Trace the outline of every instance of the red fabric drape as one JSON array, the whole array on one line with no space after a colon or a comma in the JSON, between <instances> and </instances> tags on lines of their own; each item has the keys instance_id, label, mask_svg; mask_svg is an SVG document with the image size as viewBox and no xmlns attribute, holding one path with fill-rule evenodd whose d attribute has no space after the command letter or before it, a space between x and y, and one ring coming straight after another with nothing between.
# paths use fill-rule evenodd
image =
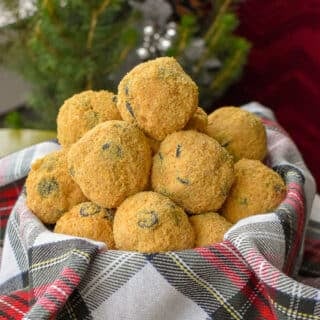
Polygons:
<instances>
[{"instance_id":1,"label":"red fabric drape","mask_svg":"<svg viewBox=\"0 0 320 320\"><path fill-rule=\"evenodd\" d=\"M240 83L231 89L220 104L238 104L252 100L256 100L273 109L280 123L289 133L298 146L308 166L315 177L319 188L320 184L320 0L276 0L270 1L248 0L242 2L239 7L239 17L241 22L238 33L244 36L252 42L253 47L249 57L249 61Z\"/></svg>"}]
</instances>

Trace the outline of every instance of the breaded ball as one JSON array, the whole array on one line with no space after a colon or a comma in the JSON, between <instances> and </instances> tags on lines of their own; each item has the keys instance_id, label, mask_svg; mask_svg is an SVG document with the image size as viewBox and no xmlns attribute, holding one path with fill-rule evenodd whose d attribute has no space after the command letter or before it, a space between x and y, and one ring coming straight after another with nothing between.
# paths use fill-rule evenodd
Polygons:
<instances>
[{"instance_id":1,"label":"breaded ball","mask_svg":"<svg viewBox=\"0 0 320 320\"><path fill-rule=\"evenodd\" d=\"M75 180L89 200L105 208L115 208L127 197L140 191L144 190L148 182L152 160L150 147L143 133L138 127L123 121L112 120L100 124L85 134L82 138L72 145L68 154L68 165L73 178Z\"/></svg>"},{"instance_id":2,"label":"breaded ball","mask_svg":"<svg viewBox=\"0 0 320 320\"><path fill-rule=\"evenodd\" d=\"M36 161L32 166L26 181L26 191L27 195L26 199L26 203L29 209L44 223L53 224L61 217L63 213L70 209L77 204L87 200L77 184L73 181L68 172L67 165L67 158L65 150L60 150L51 153Z\"/></svg>"},{"instance_id":3,"label":"breaded ball","mask_svg":"<svg viewBox=\"0 0 320 320\"><path fill-rule=\"evenodd\" d=\"M74 207L63 215L57 222L54 229L54 232L75 236L88 238L94 240L104 242L110 250L115 247L112 228L114 212L114 209L105 209L91 202L84 202Z\"/></svg>"},{"instance_id":4,"label":"breaded ball","mask_svg":"<svg viewBox=\"0 0 320 320\"><path fill-rule=\"evenodd\" d=\"M167 136L161 144L158 153L154 156L153 161L152 174L151 178L153 190L168 196L187 211L196 214L211 211L215 211L221 207L227 196L233 182L234 177L233 168L233 162L232 158L229 154L217 141L206 135L192 130L193 131L180 131Z\"/></svg>"},{"instance_id":5,"label":"breaded ball","mask_svg":"<svg viewBox=\"0 0 320 320\"><path fill-rule=\"evenodd\" d=\"M120 82L118 88L118 100L117 105L121 115L124 120L132 123L137 123L140 128L149 136L154 139L161 141L169 134L175 131L182 129L187 123L195 111L198 105L198 89L196 85L174 58L167 57L163 57L140 64L131 70Z\"/></svg>"},{"instance_id":6,"label":"breaded ball","mask_svg":"<svg viewBox=\"0 0 320 320\"><path fill-rule=\"evenodd\" d=\"M286 195L286 187L284 182L280 176L274 171L257 160L242 159L235 164L235 181L228 197L222 208L222 213L225 218L234 224L241 219L256 214L269 212L277 208Z\"/></svg>"},{"instance_id":7,"label":"breaded ball","mask_svg":"<svg viewBox=\"0 0 320 320\"><path fill-rule=\"evenodd\" d=\"M198 247L211 245L215 243L222 242L224 235L232 225L232 224L223 217L217 213L211 212L189 217L190 222L195 231L195 246Z\"/></svg>"},{"instance_id":8,"label":"breaded ball","mask_svg":"<svg viewBox=\"0 0 320 320\"><path fill-rule=\"evenodd\" d=\"M267 152L267 146L266 131L264 126L259 117L243 109L236 107L224 107L216 110L208 116L208 135L215 139L233 155L235 162L243 158L259 160L263 160Z\"/></svg>"},{"instance_id":9,"label":"breaded ball","mask_svg":"<svg viewBox=\"0 0 320 320\"><path fill-rule=\"evenodd\" d=\"M208 117L206 113L202 108L198 107L193 115L188 122L184 129L185 130L195 130L200 132L207 133L208 121Z\"/></svg>"},{"instance_id":10,"label":"breaded ball","mask_svg":"<svg viewBox=\"0 0 320 320\"><path fill-rule=\"evenodd\" d=\"M116 212L114 220L114 236L116 248L122 250L137 251L147 253L152 253L191 248L194 246L194 231L189 221L186 213L170 199L160 194L153 192L140 192L126 199L119 207Z\"/></svg>"},{"instance_id":11,"label":"breaded ball","mask_svg":"<svg viewBox=\"0 0 320 320\"><path fill-rule=\"evenodd\" d=\"M65 101L59 111L57 119L57 134L60 144L64 147L70 146L72 144L82 137L85 133L100 123L110 120L122 120L116 106L116 95L113 93L105 90L97 91L88 90L74 95Z\"/></svg>"}]
</instances>

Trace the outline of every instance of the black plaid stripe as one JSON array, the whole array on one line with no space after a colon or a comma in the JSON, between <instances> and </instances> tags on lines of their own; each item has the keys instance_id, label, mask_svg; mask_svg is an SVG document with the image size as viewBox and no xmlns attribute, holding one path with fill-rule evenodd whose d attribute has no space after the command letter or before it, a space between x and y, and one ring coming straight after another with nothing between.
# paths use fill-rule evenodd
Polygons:
<instances>
[{"instance_id":1,"label":"black plaid stripe","mask_svg":"<svg viewBox=\"0 0 320 320\"><path fill-rule=\"evenodd\" d=\"M225 276L224 274L215 268L206 261L194 250L188 250L177 253L171 253L154 255L150 261L157 270L170 284L187 297L198 304L209 316L215 314L222 304L229 319L240 319L241 315L226 301L228 296L233 296L238 290ZM222 296L224 292L227 296Z\"/></svg>"},{"instance_id":2,"label":"black plaid stripe","mask_svg":"<svg viewBox=\"0 0 320 320\"><path fill-rule=\"evenodd\" d=\"M30 284L32 287L36 287L53 282L60 274L61 270L65 267L72 268L80 277L84 275L87 270L89 264L92 257L96 255L97 247L84 240L78 239L72 239L33 247L29 249L29 258L30 264L29 268L30 274Z\"/></svg>"},{"instance_id":3,"label":"black plaid stripe","mask_svg":"<svg viewBox=\"0 0 320 320\"><path fill-rule=\"evenodd\" d=\"M31 320L35 319L40 320L50 319L52 316L50 313L50 311L46 309L41 305L37 304L35 304L31 309L30 313L29 311L26 317L27 320Z\"/></svg>"},{"instance_id":4,"label":"black plaid stripe","mask_svg":"<svg viewBox=\"0 0 320 320\"><path fill-rule=\"evenodd\" d=\"M94 310L100 306L102 302L106 300L129 280L139 271L144 267L147 261L143 255L138 253L108 250L105 254L97 255L94 261L94 265L91 265L88 271L89 276L84 278L79 287L82 297L86 303L90 310Z\"/></svg>"},{"instance_id":5,"label":"black plaid stripe","mask_svg":"<svg viewBox=\"0 0 320 320\"><path fill-rule=\"evenodd\" d=\"M291 246L298 242L300 248L303 238L303 234L298 234L298 213L292 205L286 201L280 204L278 208L275 211L278 216L280 221L282 225L285 236L286 250L285 257L286 255L286 259L290 253ZM305 178L299 170L294 167L290 165L280 165L274 167L274 170L280 174L285 181L287 185L291 183L295 183L301 186L301 190L297 190L303 192L303 186L305 182ZM307 217L307 213L305 211L302 223L305 225ZM288 261L291 263L293 261ZM292 200L295 202L295 199Z\"/></svg>"},{"instance_id":6,"label":"black plaid stripe","mask_svg":"<svg viewBox=\"0 0 320 320\"><path fill-rule=\"evenodd\" d=\"M252 252L258 253L266 258L272 264L276 266L280 269L282 266L285 249L285 239L283 233L282 227L277 218L274 214L268 214L268 220L256 222L254 222L255 217L251 217L252 222L240 225L229 232L227 237L245 258L250 259ZM255 264L255 259L245 262ZM238 245L240 241L241 245Z\"/></svg>"},{"instance_id":7,"label":"black plaid stripe","mask_svg":"<svg viewBox=\"0 0 320 320\"><path fill-rule=\"evenodd\" d=\"M277 313L279 319L307 319L320 320L319 303L318 301L317 312L315 308L317 303L318 298L316 297L307 299L304 297L305 293L301 286L298 282L295 292L285 293L279 290L269 289L270 291L275 293L274 297L272 297L272 303ZM291 283L291 288L295 284Z\"/></svg>"},{"instance_id":8,"label":"black plaid stripe","mask_svg":"<svg viewBox=\"0 0 320 320\"><path fill-rule=\"evenodd\" d=\"M75 289L71 296L69 298L62 310L59 313L56 319L59 320L59 319L63 320L68 319L85 319L89 320L92 319L91 313L90 312L78 289ZM107 316L106 314L106 318L107 320Z\"/></svg>"},{"instance_id":9,"label":"black plaid stripe","mask_svg":"<svg viewBox=\"0 0 320 320\"><path fill-rule=\"evenodd\" d=\"M61 273L66 266L71 269L76 273L79 278L84 278L89 264L98 251L96 246L84 240L78 239L71 239L49 244L46 244L30 248L30 272L29 276L30 280L30 287L37 288L47 284L51 284L59 278L62 281L70 288L74 288L76 291L75 285L68 278L64 277ZM36 303L28 316L31 319L43 319L50 318L50 312L41 305ZM53 296L47 292L43 296L53 303L59 309L62 307L61 302ZM70 309L70 301L69 304L65 305L65 309L72 314L77 314L82 307L77 309ZM73 295L69 296L69 301L72 298L75 302L78 297L73 289ZM79 319L76 315L73 319Z\"/></svg>"},{"instance_id":10,"label":"black plaid stripe","mask_svg":"<svg viewBox=\"0 0 320 320\"><path fill-rule=\"evenodd\" d=\"M293 166L287 164L285 165L278 165L273 167L273 171L274 170L280 174L284 180L288 183L291 182L295 182L301 185L303 185L305 181L305 179L303 175L300 170L299 170Z\"/></svg>"},{"instance_id":11,"label":"black plaid stripe","mask_svg":"<svg viewBox=\"0 0 320 320\"><path fill-rule=\"evenodd\" d=\"M282 225L285 237L285 249L286 247L285 256L287 257L294 239L296 236L297 221L296 217L292 212L292 208L287 204L281 204L276 211L277 214Z\"/></svg>"},{"instance_id":12,"label":"black plaid stripe","mask_svg":"<svg viewBox=\"0 0 320 320\"><path fill-rule=\"evenodd\" d=\"M9 221L10 221L7 226L7 231L10 235L9 240L15 257L20 270L24 271L28 270L28 258L26 250L22 241L19 234L19 220L17 212L13 212L10 217Z\"/></svg>"},{"instance_id":13,"label":"black plaid stripe","mask_svg":"<svg viewBox=\"0 0 320 320\"><path fill-rule=\"evenodd\" d=\"M15 276L11 278L0 286L0 293L1 295L10 294L10 293L21 289L27 287L29 282L28 277L28 271L24 271L26 272L21 272L20 274Z\"/></svg>"}]
</instances>

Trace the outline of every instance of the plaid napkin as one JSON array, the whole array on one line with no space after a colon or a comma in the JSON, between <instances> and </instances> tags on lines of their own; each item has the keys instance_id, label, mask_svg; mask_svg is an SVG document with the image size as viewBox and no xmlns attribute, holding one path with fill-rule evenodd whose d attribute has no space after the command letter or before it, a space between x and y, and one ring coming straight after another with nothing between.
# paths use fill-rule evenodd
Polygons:
<instances>
[{"instance_id":1,"label":"plaid napkin","mask_svg":"<svg viewBox=\"0 0 320 320\"><path fill-rule=\"evenodd\" d=\"M320 268L320 211L313 211L311 220L310 215L315 193L315 184L297 149L284 130L276 123L270 110L256 103L243 107L261 116L267 129L269 156L267 161L284 179L287 185L287 196L276 211L244 219L231 228L225 236L224 242L211 246L176 252L153 254L109 250L101 243L74 237L52 233L26 208L24 192L20 192L31 163L37 158L60 147L55 142L46 142L0 159L0 231L4 242L0 275L0 319L7 319L160 319L186 319L190 320L225 319L320 319L320 290L316 288L319 284Z\"/></svg>"}]
</instances>

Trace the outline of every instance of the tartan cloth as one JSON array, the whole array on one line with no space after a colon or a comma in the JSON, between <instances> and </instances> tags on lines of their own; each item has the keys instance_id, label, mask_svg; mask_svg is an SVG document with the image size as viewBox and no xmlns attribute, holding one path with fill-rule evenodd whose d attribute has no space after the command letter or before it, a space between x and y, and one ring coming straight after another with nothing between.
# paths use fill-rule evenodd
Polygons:
<instances>
[{"instance_id":1,"label":"tartan cloth","mask_svg":"<svg viewBox=\"0 0 320 320\"><path fill-rule=\"evenodd\" d=\"M223 242L210 246L176 252L153 254L108 250L103 243L54 233L44 226L26 207L24 191L15 202L31 164L37 158L60 147L54 142L42 143L0 159L0 201L1 235L4 239L0 277L0 319L194 319L198 320L217 319L320 319L320 291L317 287L320 277L320 211L314 210L310 216L315 193L315 183L298 150L288 135L276 122L270 110L256 103L252 103L243 107L261 116L267 129L268 153L267 163L283 177L287 186L287 197L274 212L254 216L241 220L227 232Z\"/></svg>"}]
</instances>

